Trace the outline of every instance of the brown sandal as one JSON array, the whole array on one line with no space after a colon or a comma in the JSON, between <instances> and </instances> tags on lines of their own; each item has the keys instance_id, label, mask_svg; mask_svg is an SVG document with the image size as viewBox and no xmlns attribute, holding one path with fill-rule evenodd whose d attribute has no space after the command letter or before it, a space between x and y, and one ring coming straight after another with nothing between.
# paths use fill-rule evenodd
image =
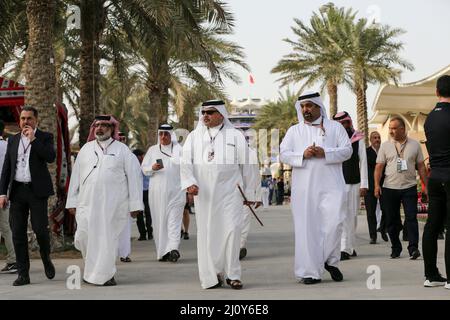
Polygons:
<instances>
[{"instance_id":1,"label":"brown sandal","mask_svg":"<svg viewBox=\"0 0 450 320\"><path fill-rule=\"evenodd\" d=\"M236 290L242 289L243 285L241 281L239 280L234 280L226 279L227 284L233 289L238 289Z\"/></svg>"}]
</instances>

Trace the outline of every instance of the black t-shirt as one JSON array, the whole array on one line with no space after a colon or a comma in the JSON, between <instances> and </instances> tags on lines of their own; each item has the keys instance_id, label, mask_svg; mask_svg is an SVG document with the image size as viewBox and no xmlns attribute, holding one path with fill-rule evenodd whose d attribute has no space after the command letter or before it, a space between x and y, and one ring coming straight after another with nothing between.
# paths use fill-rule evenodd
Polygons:
<instances>
[{"instance_id":1,"label":"black t-shirt","mask_svg":"<svg viewBox=\"0 0 450 320\"><path fill-rule=\"evenodd\" d=\"M435 179L441 182L446 182L450 181L450 103L437 103L436 107L431 111L426 120L424 125L425 133L427 141L426 144L430 159L431 173L430 178Z\"/></svg>"}]
</instances>

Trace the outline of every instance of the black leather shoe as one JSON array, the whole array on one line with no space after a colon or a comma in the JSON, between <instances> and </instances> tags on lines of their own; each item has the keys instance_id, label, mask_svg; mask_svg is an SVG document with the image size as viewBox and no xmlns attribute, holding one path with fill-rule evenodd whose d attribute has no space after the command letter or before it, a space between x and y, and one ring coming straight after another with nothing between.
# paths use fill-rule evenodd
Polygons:
<instances>
[{"instance_id":1,"label":"black leather shoe","mask_svg":"<svg viewBox=\"0 0 450 320\"><path fill-rule=\"evenodd\" d=\"M153 235L152 234L148 234L148 240L152 240L153 239Z\"/></svg>"},{"instance_id":2,"label":"black leather shoe","mask_svg":"<svg viewBox=\"0 0 450 320\"><path fill-rule=\"evenodd\" d=\"M357 254L355 250L354 249L351 255L353 257L357 257Z\"/></svg>"},{"instance_id":3,"label":"black leather shoe","mask_svg":"<svg viewBox=\"0 0 450 320\"><path fill-rule=\"evenodd\" d=\"M180 254L178 250L172 250L170 253L168 260L171 262L177 262L180 257Z\"/></svg>"},{"instance_id":4,"label":"black leather shoe","mask_svg":"<svg viewBox=\"0 0 450 320\"><path fill-rule=\"evenodd\" d=\"M30 280L29 276L23 276L19 275L17 279L13 282L13 286L21 286L25 285L30 284Z\"/></svg>"},{"instance_id":5,"label":"black leather shoe","mask_svg":"<svg viewBox=\"0 0 450 320\"><path fill-rule=\"evenodd\" d=\"M381 232L381 236L384 241L387 242L389 241L389 239L386 232Z\"/></svg>"},{"instance_id":6,"label":"black leather shoe","mask_svg":"<svg viewBox=\"0 0 450 320\"><path fill-rule=\"evenodd\" d=\"M163 262L169 261L170 256L170 252L169 252L167 253L166 253L163 257L158 260L158 261Z\"/></svg>"},{"instance_id":7,"label":"black leather shoe","mask_svg":"<svg viewBox=\"0 0 450 320\"><path fill-rule=\"evenodd\" d=\"M247 249L246 248L242 248L240 249L239 260L241 260L246 257L247 253Z\"/></svg>"},{"instance_id":8,"label":"black leather shoe","mask_svg":"<svg viewBox=\"0 0 450 320\"><path fill-rule=\"evenodd\" d=\"M43 260L45 270L45 274L48 279L53 279L55 276L55 268L49 256L48 258L44 259Z\"/></svg>"},{"instance_id":9,"label":"black leather shoe","mask_svg":"<svg viewBox=\"0 0 450 320\"><path fill-rule=\"evenodd\" d=\"M400 256L401 251L393 250L391 254L391 258L393 259L401 257Z\"/></svg>"},{"instance_id":10,"label":"black leather shoe","mask_svg":"<svg viewBox=\"0 0 450 320\"><path fill-rule=\"evenodd\" d=\"M410 260L415 260L419 257L421 256L420 251L417 249L413 251L410 255Z\"/></svg>"},{"instance_id":11,"label":"black leather shoe","mask_svg":"<svg viewBox=\"0 0 450 320\"><path fill-rule=\"evenodd\" d=\"M343 275L339 269L337 267L331 266L326 263L325 264L325 269L330 273L331 277L333 280L338 282L343 280Z\"/></svg>"},{"instance_id":12,"label":"black leather shoe","mask_svg":"<svg viewBox=\"0 0 450 320\"><path fill-rule=\"evenodd\" d=\"M340 259L341 261L348 260L350 259L350 255L346 252L342 251L341 254L341 259Z\"/></svg>"},{"instance_id":13,"label":"black leather shoe","mask_svg":"<svg viewBox=\"0 0 450 320\"><path fill-rule=\"evenodd\" d=\"M112 278L103 284L103 286L116 286L117 284L113 276Z\"/></svg>"},{"instance_id":14,"label":"black leather shoe","mask_svg":"<svg viewBox=\"0 0 450 320\"><path fill-rule=\"evenodd\" d=\"M377 240L372 238L370 241L370 244L376 244L377 242L375 241Z\"/></svg>"},{"instance_id":15,"label":"black leather shoe","mask_svg":"<svg viewBox=\"0 0 450 320\"><path fill-rule=\"evenodd\" d=\"M144 235L140 235L140 238L139 236L138 241L143 241L147 240L146 236Z\"/></svg>"},{"instance_id":16,"label":"black leather shoe","mask_svg":"<svg viewBox=\"0 0 450 320\"><path fill-rule=\"evenodd\" d=\"M321 279L307 278L303 278L302 283L307 285L316 284L321 282Z\"/></svg>"}]
</instances>

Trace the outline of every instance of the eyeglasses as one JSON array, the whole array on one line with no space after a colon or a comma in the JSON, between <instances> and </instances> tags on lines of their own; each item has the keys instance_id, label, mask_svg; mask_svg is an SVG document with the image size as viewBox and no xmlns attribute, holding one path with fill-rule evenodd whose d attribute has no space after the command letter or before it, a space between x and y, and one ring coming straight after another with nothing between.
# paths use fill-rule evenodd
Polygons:
<instances>
[{"instance_id":1,"label":"eyeglasses","mask_svg":"<svg viewBox=\"0 0 450 320\"><path fill-rule=\"evenodd\" d=\"M219 111L215 110L202 110L201 113L203 115L208 114L206 115L211 115Z\"/></svg>"}]
</instances>

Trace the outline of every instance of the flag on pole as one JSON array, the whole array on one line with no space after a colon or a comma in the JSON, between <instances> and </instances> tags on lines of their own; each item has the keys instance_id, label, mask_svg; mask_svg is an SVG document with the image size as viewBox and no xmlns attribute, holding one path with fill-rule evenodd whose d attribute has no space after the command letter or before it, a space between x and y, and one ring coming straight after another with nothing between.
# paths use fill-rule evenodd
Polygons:
<instances>
[{"instance_id":1,"label":"flag on pole","mask_svg":"<svg viewBox=\"0 0 450 320\"><path fill-rule=\"evenodd\" d=\"M252 74L249 74L249 80L250 84L254 84L255 82L253 77Z\"/></svg>"}]
</instances>

